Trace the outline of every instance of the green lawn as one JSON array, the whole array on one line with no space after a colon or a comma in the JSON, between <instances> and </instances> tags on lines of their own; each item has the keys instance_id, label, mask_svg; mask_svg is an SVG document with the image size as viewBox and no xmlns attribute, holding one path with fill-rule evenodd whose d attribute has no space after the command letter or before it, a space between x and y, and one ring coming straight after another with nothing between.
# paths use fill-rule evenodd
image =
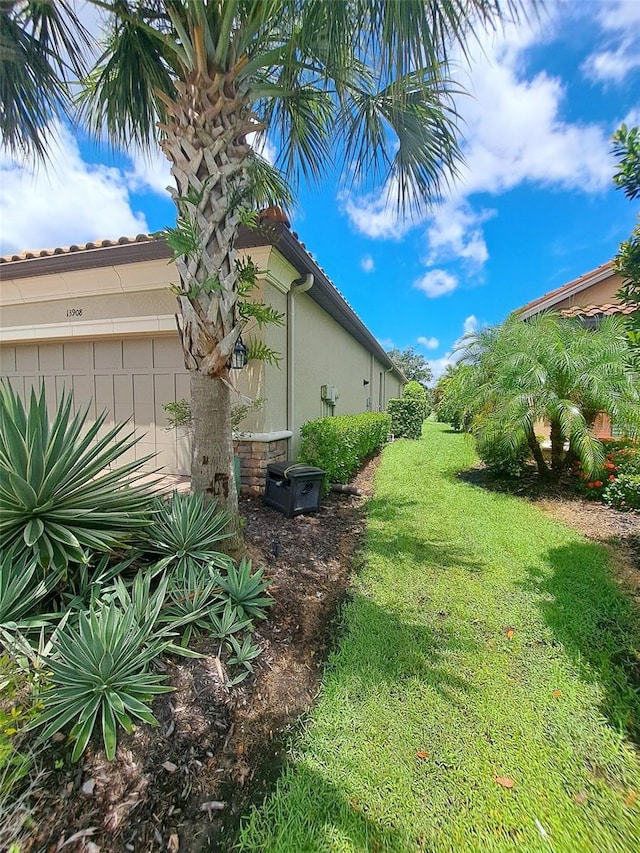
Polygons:
<instances>
[{"instance_id":1,"label":"green lawn","mask_svg":"<svg viewBox=\"0 0 640 853\"><path fill-rule=\"evenodd\" d=\"M364 565L344 616L343 638L326 671L323 690L306 726L293 745L290 765L270 799L244 823L239 850L266 853L398 851L511 851L567 853L640 851L640 762L634 748L640 722L639 697L627 677L638 665L639 621L630 604L608 577L606 551L518 499L476 488L457 479L456 472L475 462L470 440L429 422L421 442L400 441L386 448L369 514L369 528ZM502 787L495 778L513 779L513 788Z\"/></svg>"}]
</instances>

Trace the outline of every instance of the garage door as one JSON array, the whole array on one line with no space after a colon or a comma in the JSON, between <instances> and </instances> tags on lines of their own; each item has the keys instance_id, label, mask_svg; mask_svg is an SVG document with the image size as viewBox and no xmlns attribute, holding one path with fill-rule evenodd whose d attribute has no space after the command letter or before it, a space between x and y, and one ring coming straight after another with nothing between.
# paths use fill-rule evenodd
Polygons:
<instances>
[{"instance_id":1,"label":"garage door","mask_svg":"<svg viewBox=\"0 0 640 853\"><path fill-rule=\"evenodd\" d=\"M189 378L183 364L182 353L177 336L158 336L100 340L29 343L0 347L0 362L2 375L9 378L17 393L25 395L44 378L50 413L54 409L64 388L73 392L74 406L77 410L90 403L90 418L95 419L100 412L107 410L106 427L131 419L141 441L120 461L124 462L153 453L157 454L155 460L146 464L148 468L162 466L165 473L189 474L189 455L188 438L182 430L167 430L164 403L189 397Z\"/></svg>"}]
</instances>

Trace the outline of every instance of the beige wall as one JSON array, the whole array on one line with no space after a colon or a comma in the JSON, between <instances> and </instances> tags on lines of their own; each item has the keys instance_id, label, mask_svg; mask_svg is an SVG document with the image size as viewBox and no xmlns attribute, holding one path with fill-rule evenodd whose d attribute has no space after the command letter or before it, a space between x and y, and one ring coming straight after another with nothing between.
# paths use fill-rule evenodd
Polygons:
<instances>
[{"instance_id":1,"label":"beige wall","mask_svg":"<svg viewBox=\"0 0 640 853\"><path fill-rule=\"evenodd\" d=\"M332 415L353 414L384 409L389 399L399 395L401 384L398 378L389 373L381 363L314 302L307 292L295 296L295 340L293 356L295 380L293 416L290 422L293 433L293 451L298 452L300 427L308 420ZM321 385L335 385L338 392L337 404L332 408L321 399Z\"/></svg>"},{"instance_id":2,"label":"beige wall","mask_svg":"<svg viewBox=\"0 0 640 853\"><path fill-rule=\"evenodd\" d=\"M78 407L92 400L91 416L107 408L109 424L132 418L145 436L135 453L159 452L158 463L174 473L188 473L188 438L183 431L167 432L163 403L189 397L189 385L175 324L176 300L169 287L178 277L174 266L163 259L0 281L0 360L2 376L9 376L22 394L44 377L52 406L57 402L63 386L72 390ZM257 295L284 315L283 326L269 325L263 331L249 325L243 335L260 337L282 357L278 366L253 361L244 370L230 372L239 392L252 399L265 398L264 409L247 417L239 429L253 433L294 432L290 455L297 453L300 426L309 419L330 415L377 411L400 392L400 382L305 293L289 294L292 283L300 274L277 250L269 246L246 249L262 272ZM320 387L324 384L337 386L339 398L333 409L321 400Z\"/></svg>"},{"instance_id":3,"label":"beige wall","mask_svg":"<svg viewBox=\"0 0 640 853\"><path fill-rule=\"evenodd\" d=\"M553 305L553 311L559 311L575 306L586 307L590 305L619 304L619 300L616 295L617 291L622 287L622 279L620 275L616 274L613 274L604 279Z\"/></svg>"}]
</instances>

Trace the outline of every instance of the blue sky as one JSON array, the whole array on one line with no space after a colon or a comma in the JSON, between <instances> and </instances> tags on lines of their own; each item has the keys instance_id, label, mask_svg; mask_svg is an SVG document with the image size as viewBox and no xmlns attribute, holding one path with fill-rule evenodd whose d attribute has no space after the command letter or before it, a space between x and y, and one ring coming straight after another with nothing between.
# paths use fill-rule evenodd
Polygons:
<instances>
[{"instance_id":1,"label":"blue sky","mask_svg":"<svg viewBox=\"0 0 640 853\"><path fill-rule=\"evenodd\" d=\"M417 221L400 220L383 187L342 188L330 173L319 187L301 187L292 226L357 313L386 348L413 346L431 361L436 375L444 369L461 334L482 324L500 322L508 312L611 259L634 225L637 208L611 185L614 163L610 153L610 137L621 122L640 125L640 0L551 0L542 21L481 38L470 65L459 64L456 73L470 95L457 101L463 124L466 165L443 204ZM63 245L159 229L173 220L175 213L164 188L169 182L168 167L161 157L111 155L60 127L51 171L28 169L0 152L0 249L3 253Z\"/></svg>"}]
</instances>

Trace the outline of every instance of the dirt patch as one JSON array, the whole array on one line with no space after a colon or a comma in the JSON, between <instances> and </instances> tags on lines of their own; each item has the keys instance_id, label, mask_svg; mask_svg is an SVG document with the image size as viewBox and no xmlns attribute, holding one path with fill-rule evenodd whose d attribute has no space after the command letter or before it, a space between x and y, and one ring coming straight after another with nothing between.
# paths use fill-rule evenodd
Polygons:
<instances>
[{"instance_id":1,"label":"dirt patch","mask_svg":"<svg viewBox=\"0 0 640 853\"><path fill-rule=\"evenodd\" d=\"M69 749L63 740L46 753L50 770L34 804L35 836L26 851L110 853L168 851L229 851L240 819L252 802L260 802L283 765L287 733L314 703L322 667L335 633L335 621L348 589L356 552L365 528L365 500L371 493L377 460L371 460L352 483L362 491L362 497L331 493L323 499L320 513L288 519L256 498L240 500L248 553L256 566L262 565L273 582L270 592L275 602L267 621L259 624L256 639L264 650L257 662L255 677L228 693L215 660L217 645L202 638L198 650L206 655L201 660L169 659L164 662L168 679L177 691L159 697L152 705L160 727L139 726L132 736L121 736L115 761L107 762L95 737L79 766L68 764Z\"/></svg>"}]
</instances>

